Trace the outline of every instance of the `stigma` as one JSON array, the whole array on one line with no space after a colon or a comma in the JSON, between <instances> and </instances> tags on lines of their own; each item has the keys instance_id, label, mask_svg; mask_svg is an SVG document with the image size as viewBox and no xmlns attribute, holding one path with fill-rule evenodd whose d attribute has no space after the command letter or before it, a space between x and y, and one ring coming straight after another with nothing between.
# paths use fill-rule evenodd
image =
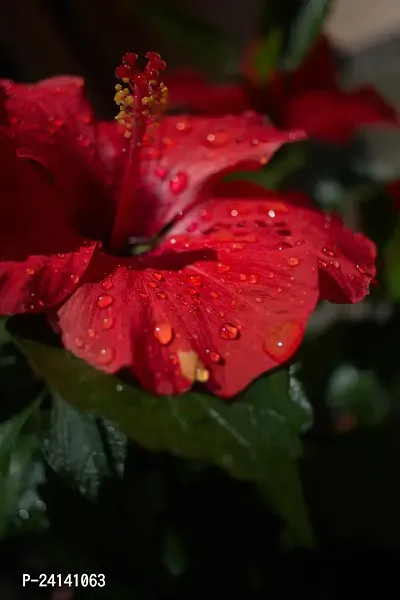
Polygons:
<instances>
[{"instance_id":1,"label":"stigma","mask_svg":"<svg viewBox=\"0 0 400 600\"><path fill-rule=\"evenodd\" d=\"M159 54L154 52L147 52L145 56L147 63L142 72L137 65L139 56L130 52L123 56L121 65L116 68L115 74L125 85L117 84L114 99L120 110L115 119L125 127L125 137L129 139L132 135L132 127L146 128L150 125L158 122L160 115L167 108L168 94L168 89L160 79L160 72L165 70L166 64Z\"/></svg>"}]
</instances>

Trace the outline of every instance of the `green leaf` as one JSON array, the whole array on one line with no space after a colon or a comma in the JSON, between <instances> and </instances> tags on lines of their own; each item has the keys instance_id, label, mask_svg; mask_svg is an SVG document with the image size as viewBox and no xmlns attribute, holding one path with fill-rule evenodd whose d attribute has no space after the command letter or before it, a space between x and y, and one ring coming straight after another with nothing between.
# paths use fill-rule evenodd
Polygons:
<instances>
[{"instance_id":1,"label":"green leaf","mask_svg":"<svg viewBox=\"0 0 400 600\"><path fill-rule=\"evenodd\" d=\"M179 43L180 58L184 57L192 65L214 71L218 73L223 72L225 67L239 58L237 49L227 40L220 30L204 19L198 18L180 8L171 7L162 2L150 3L125 0L126 6L138 15L138 19L159 35L164 38L167 43L176 47Z\"/></svg>"},{"instance_id":2,"label":"green leaf","mask_svg":"<svg viewBox=\"0 0 400 600\"><path fill-rule=\"evenodd\" d=\"M257 49L256 55L254 59L254 66L258 74L258 84L268 83L271 74L279 64L281 58L283 47L283 34L282 29L276 28L272 28L262 39Z\"/></svg>"},{"instance_id":3,"label":"green leaf","mask_svg":"<svg viewBox=\"0 0 400 600\"><path fill-rule=\"evenodd\" d=\"M298 171L304 166L306 157L306 148L304 142L298 142L293 144L283 146L265 167L256 171L244 172L237 172L227 175L224 180L227 181L247 181L270 190L280 190L288 178Z\"/></svg>"},{"instance_id":4,"label":"green leaf","mask_svg":"<svg viewBox=\"0 0 400 600\"><path fill-rule=\"evenodd\" d=\"M397 219L396 227L392 238L389 243L388 242L385 249L386 267L386 281L388 289L392 298L396 300L400 299L400 219Z\"/></svg>"},{"instance_id":5,"label":"green leaf","mask_svg":"<svg viewBox=\"0 0 400 600\"><path fill-rule=\"evenodd\" d=\"M40 418L38 410L41 401L37 400L7 421L0 424L0 538L21 529L40 529L44 526L43 515L44 505L36 491L37 484L42 482L44 478L42 466L38 461L39 441L38 435Z\"/></svg>"},{"instance_id":6,"label":"green leaf","mask_svg":"<svg viewBox=\"0 0 400 600\"><path fill-rule=\"evenodd\" d=\"M70 403L93 414L102 416L116 423L134 440L144 448L154 451L168 451L177 455L200 460L220 466L235 477L256 483L275 511L288 522L300 543L312 545L312 535L303 498L296 462L302 451L298 433L309 420L309 415L302 406L291 401L289 394L289 377L287 371L281 371L258 380L233 403L224 402L212 396L194 392L175 397L160 397L146 393L127 383L92 368L63 349L52 348L35 341L18 337L19 341L33 365L45 378L52 389L57 391Z\"/></svg>"},{"instance_id":7,"label":"green leaf","mask_svg":"<svg viewBox=\"0 0 400 600\"><path fill-rule=\"evenodd\" d=\"M370 371L362 371L351 365L345 364L336 369L329 380L327 396L327 403L336 422L340 422L342 418L354 418L357 425L363 427L376 427L381 425L388 414L390 406L388 395L379 382L375 374Z\"/></svg>"},{"instance_id":8,"label":"green leaf","mask_svg":"<svg viewBox=\"0 0 400 600\"><path fill-rule=\"evenodd\" d=\"M292 71L296 69L303 61L320 32L322 26L332 4L332 0L303 0L302 4L292 25L290 30L288 44L283 66L285 70Z\"/></svg>"},{"instance_id":9,"label":"green leaf","mask_svg":"<svg viewBox=\"0 0 400 600\"><path fill-rule=\"evenodd\" d=\"M54 394L51 411L42 432L42 450L45 460L60 478L71 487L93 502L97 499L101 483L106 477L117 476L122 477L123 473L126 454L126 436L112 423L81 412L62 399L58 394Z\"/></svg>"}]
</instances>

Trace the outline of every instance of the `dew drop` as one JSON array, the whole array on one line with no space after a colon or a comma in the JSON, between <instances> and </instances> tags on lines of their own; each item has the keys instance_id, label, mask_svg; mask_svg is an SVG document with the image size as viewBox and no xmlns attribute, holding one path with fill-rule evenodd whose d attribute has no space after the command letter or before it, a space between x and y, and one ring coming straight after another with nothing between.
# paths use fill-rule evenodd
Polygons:
<instances>
[{"instance_id":1,"label":"dew drop","mask_svg":"<svg viewBox=\"0 0 400 600\"><path fill-rule=\"evenodd\" d=\"M269 209L268 214L270 218L274 218L276 215L275 211L274 210L270 210Z\"/></svg>"},{"instance_id":2,"label":"dew drop","mask_svg":"<svg viewBox=\"0 0 400 600\"><path fill-rule=\"evenodd\" d=\"M305 244L305 241L303 240L298 240L297 242L296 240L295 246L301 246Z\"/></svg>"},{"instance_id":3,"label":"dew drop","mask_svg":"<svg viewBox=\"0 0 400 600\"><path fill-rule=\"evenodd\" d=\"M208 349L206 349L206 353L207 353L212 363L219 364L222 362L222 358L220 354L218 352Z\"/></svg>"},{"instance_id":4,"label":"dew drop","mask_svg":"<svg viewBox=\"0 0 400 600\"><path fill-rule=\"evenodd\" d=\"M324 247L322 250L323 253L327 256L331 257L335 257L336 255L333 251L328 248Z\"/></svg>"},{"instance_id":5,"label":"dew drop","mask_svg":"<svg viewBox=\"0 0 400 600\"><path fill-rule=\"evenodd\" d=\"M95 330L90 328L87 333L90 338L94 338L96 335Z\"/></svg>"},{"instance_id":6,"label":"dew drop","mask_svg":"<svg viewBox=\"0 0 400 600\"><path fill-rule=\"evenodd\" d=\"M335 269L340 269L341 267L340 263L336 260L331 260L330 263Z\"/></svg>"},{"instance_id":7,"label":"dew drop","mask_svg":"<svg viewBox=\"0 0 400 600\"><path fill-rule=\"evenodd\" d=\"M327 268L328 266L327 262L322 260L318 260L317 263L319 266L323 268Z\"/></svg>"},{"instance_id":8,"label":"dew drop","mask_svg":"<svg viewBox=\"0 0 400 600\"><path fill-rule=\"evenodd\" d=\"M163 292L159 292L158 294L157 292L157 298L160 299L164 300L167 299L167 295Z\"/></svg>"},{"instance_id":9,"label":"dew drop","mask_svg":"<svg viewBox=\"0 0 400 600\"><path fill-rule=\"evenodd\" d=\"M158 341L162 345L168 345L172 341L173 337L173 330L170 324L162 323L155 326L154 331L154 336Z\"/></svg>"},{"instance_id":10,"label":"dew drop","mask_svg":"<svg viewBox=\"0 0 400 600\"><path fill-rule=\"evenodd\" d=\"M222 263L218 263L217 266L217 271L221 273L228 272L230 270L230 266Z\"/></svg>"},{"instance_id":11,"label":"dew drop","mask_svg":"<svg viewBox=\"0 0 400 600\"><path fill-rule=\"evenodd\" d=\"M79 337L78 337L76 338L75 339L75 344L78 349L83 348L84 344L84 342L83 338Z\"/></svg>"},{"instance_id":12,"label":"dew drop","mask_svg":"<svg viewBox=\"0 0 400 600\"><path fill-rule=\"evenodd\" d=\"M217 292L213 291L210 293L211 297L215 299L219 297L219 294Z\"/></svg>"},{"instance_id":13,"label":"dew drop","mask_svg":"<svg viewBox=\"0 0 400 600\"><path fill-rule=\"evenodd\" d=\"M150 281L149 283L149 287L153 289L156 289L158 287L158 283L154 281Z\"/></svg>"},{"instance_id":14,"label":"dew drop","mask_svg":"<svg viewBox=\"0 0 400 600\"><path fill-rule=\"evenodd\" d=\"M112 317L107 317L102 320L102 327L104 330L108 330L112 328L115 322L115 319Z\"/></svg>"},{"instance_id":15,"label":"dew drop","mask_svg":"<svg viewBox=\"0 0 400 600\"><path fill-rule=\"evenodd\" d=\"M192 275L188 277L189 282L194 286L199 287L202 285L202 280L200 275Z\"/></svg>"},{"instance_id":16,"label":"dew drop","mask_svg":"<svg viewBox=\"0 0 400 600\"><path fill-rule=\"evenodd\" d=\"M111 295L105 294L100 296L99 295L97 302L97 306L100 308L106 308L110 306L114 301L114 299Z\"/></svg>"},{"instance_id":17,"label":"dew drop","mask_svg":"<svg viewBox=\"0 0 400 600\"><path fill-rule=\"evenodd\" d=\"M243 250L244 246L242 244L238 243L233 243L230 248L232 249L230 250L236 251Z\"/></svg>"},{"instance_id":18,"label":"dew drop","mask_svg":"<svg viewBox=\"0 0 400 600\"><path fill-rule=\"evenodd\" d=\"M279 242L277 245L277 249L279 250L283 250L287 248L291 248L293 246L287 242Z\"/></svg>"},{"instance_id":19,"label":"dew drop","mask_svg":"<svg viewBox=\"0 0 400 600\"><path fill-rule=\"evenodd\" d=\"M248 280L250 284L254 284L258 283L258 276L253 274L249 276Z\"/></svg>"},{"instance_id":20,"label":"dew drop","mask_svg":"<svg viewBox=\"0 0 400 600\"><path fill-rule=\"evenodd\" d=\"M220 329L220 337L226 340L233 340L238 339L239 335L239 331L237 327L234 325L229 323L225 323Z\"/></svg>"},{"instance_id":21,"label":"dew drop","mask_svg":"<svg viewBox=\"0 0 400 600\"><path fill-rule=\"evenodd\" d=\"M198 294L198 293L196 289L190 286L189 285L186 289L187 292L193 296L199 295Z\"/></svg>"},{"instance_id":22,"label":"dew drop","mask_svg":"<svg viewBox=\"0 0 400 600\"><path fill-rule=\"evenodd\" d=\"M26 268L26 270L25 271L28 276L33 276L35 274L35 270L31 268Z\"/></svg>"},{"instance_id":23,"label":"dew drop","mask_svg":"<svg viewBox=\"0 0 400 600\"><path fill-rule=\"evenodd\" d=\"M187 174L183 172L179 172L171 177L170 184L170 188L171 192L175 194L179 194L185 190L187 186L188 182L188 178Z\"/></svg>"},{"instance_id":24,"label":"dew drop","mask_svg":"<svg viewBox=\"0 0 400 600\"><path fill-rule=\"evenodd\" d=\"M164 281L165 279L161 272L155 272L153 275L157 281Z\"/></svg>"},{"instance_id":25,"label":"dew drop","mask_svg":"<svg viewBox=\"0 0 400 600\"><path fill-rule=\"evenodd\" d=\"M178 131L182 133L187 133L192 130L192 126L189 120L187 119L183 119L177 123L176 126L175 126Z\"/></svg>"},{"instance_id":26,"label":"dew drop","mask_svg":"<svg viewBox=\"0 0 400 600\"><path fill-rule=\"evenodd\" d=\"M261 297L257 296L255 299L255 302L259 303L263 303L263 301Z\"/></svg>"},{"instance_id":27,"label":"dew drop","mask_svg":"<svg viewBox=\"0 0 400 600\"><path fill-rule=\"evenodd\" d=\"M213 133L209 133L206 137L205 142L204 140L205 145L215 148L219 148L227 145L230 140L230 137L228 133L222 130L220 130Z\"/></svg>"},{"instance_id":28,"label":"dew drop","mask_svg":"<svg viewBox=\"0 0 400 600\"><path fill-rule=\"evenodd\" d=\"M303 329L300 323L296 321L287 321L277 325L272 326L263 344L263 350L272 358L277 361L281 362L289 358L296 348L303 334Z\"/></svg>"},{"instance_id":29,"label":"dew drop","mask_svg":"<svg viewBox=\"0 0 400 600\"><path fill-rule=\"evenodd\" d=\"M105 290L110 290L113 286L113 284L111 280L110 279L106 279L101 283L101 287Z\"/></svg>"},{"instance_id":30,"label":"dew drop","mask_svg":"<svg viewBox=\"0 0 400 600\"><path fill-rule=\"evenodd\" d=\"M288 266L293 267L298 266L300 262L298 257L296 256L291 256L293 257L289 257L286 262L287 262Z\"/></svg>"},{"instance_id":31,"label":"dew drop","mask_svg":"<svg viewBox=\"0 0 400 600\"><path fill-rule=\"evenodd\" d=\"M80 278L79 275L75 274L71 274L71 276L70 277L73 284L77 284L78 283Z\"/></svg>"},{"instance_id":32,"label":"dew drop","mask_svg":"<svg viewBox=\"0 0 400 600\"><path fill-rule=\"evenodd\" d=\"M115 350L112 348L103 348L105 349L101 349L98 355L97 360L98 364L105 365L109 364L114 360L115 356Z\"/></svg>"}]
</instances>

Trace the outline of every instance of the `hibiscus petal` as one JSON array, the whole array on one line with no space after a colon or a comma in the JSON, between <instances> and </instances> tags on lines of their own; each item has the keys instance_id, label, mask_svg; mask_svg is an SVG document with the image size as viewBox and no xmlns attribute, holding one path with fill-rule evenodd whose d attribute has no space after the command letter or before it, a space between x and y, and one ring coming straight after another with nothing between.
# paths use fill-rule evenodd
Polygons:
<instances>
[{"instance_id":1,"label":"hibiscus petal","mask_svg":"<svg viewBox=\"0 0 400 600\"><path fill-rule=\"evenodd\" d=\"M109 229L114 209L113 198L114 177L113 176L114 160L108 160L110 154L104 146L108 143L108 138L99 133L89 104L84 95L84 82L81 78L64 76L47 79L35 84L17 84L10 81L0 80L0 87L5 108L8 114L8 126L18 146L20 155L31 156L43 163L51 173L58 191L64 197L70 220L74 222L78 228L93 238L105 238ZM91 218L88 222L87 214L91 214ZM99 204L103 210L98 210Z\"/></svg>"},{"instance_id":2,"label":"hibiscus petal","mask_svg":"<svg viewBox=\"0 0 400 600\"><path fill-rule=\"evenodd\" d=\"M282 132L263 122L263 118L253 113L244 116L219 119L168 117L163 120L143 167L143 177L144 195L136 207L136 220L141 228L132 235L153 235L164 225L195 202L199 202L204 194L209 192L210 186L226 172L246 166L246 168L257 168L266 163L277 150L285 143L304 138L303 132L298 131Z\"/></svg>"},{"instance_id":3,"label":"hibiscus petal","mask_svg":"<svg viewBox=\"0 0 400 600\"><path fill-rule=\"evenodd\" d=\"M0 187L2 191L2 216L0 222L0 315L24 312L39 312L62 302L77 286L87 267L96 244L93 242L86 245L85 239L76 233L69 227L62 204L48 181L45 174L25 159L16 159L13 149L5 138L0 139L0 153L2 164L0 176Z\"/></svg>"},{"instance_id":4,"label":"hibiscus petal","mask_svg":"<svg viewBox=\"0 0 400 600\"><path fill-rule=\"evenodd\" d=\"M301 341L308 317L318 298L318 280L314 260L307 246L272 251L260 241L249 240L236 250L211 234L194 239L185 237L175 240L176 251L168 252L166 247L160 256L147 256L131 261L130 268L120 266L109 272L106 259L98 262L98 274L110 273L102 282L84 284L60 309L58 315L65 345L72 351L96 367L112 372L129 366L145 388L164 394L181 392L189 389L194 379L205 382L212 391L221 396L234 396L256 377L286 361L295 351ZM97 279L92 271L91 280Z\"/></svg>"},{"instance_id":5,"label":"hibiscus petal","mask_svg":"<svg viewBox=\"0 0 400 600\"><path fill-rule=\"evenodd\" d=\"M203 203L201 207L194 207L174 228L170 235L188 233L193 236L202 235L206 232L215 231L214 235L239 249L246 240L262 236L263 244L271 250L278 247L290 247L296 249L306 243L315 258L315 266L320 270L320 297L335 302L358 302L369 292L369 285L375 273L376 246L362 234L353 232L346 228L336 215L325 215L320 211L312 207L308 198L302 194L293 192L277 194L243 181L217 186L218 198Z\"/></svg>"},{"instance_id":6,"label":"hibiscus petal","mask_svg":"<svg viewBox=\"0 0 400 600\"><path fill-rule=\"evenodd\" d=\"M347 143L360 127L366 125L391 125L398 126L399 122L395 112L372 87L366 86L353 92L335 91L324 91L312 90L288 99L281 116L281 126L287 128L303 128L310 137L333 143Z\"/></svg>"}]
</instances>

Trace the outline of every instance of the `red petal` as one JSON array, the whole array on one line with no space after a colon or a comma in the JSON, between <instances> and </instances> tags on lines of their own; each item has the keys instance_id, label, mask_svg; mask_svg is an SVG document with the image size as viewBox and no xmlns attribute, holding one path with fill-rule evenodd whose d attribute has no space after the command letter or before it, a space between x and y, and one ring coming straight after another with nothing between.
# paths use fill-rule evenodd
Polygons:
<instances>
[{"instance_id":1,"label":"red petal","mask_svg":"<svg viewBox=\"0 0 400 600\"><path fill-rule=\"evenodd\" d=\"M8 115L8 125L18 146L20 153L26 156L31 155L41 161L52 174L56 188L65 199L65 204L69 211L69 216L81 229L85 228L90 237L99 238L105 236L110 226L113 212L113 182L108 163L104 161L105 153L104 148L105 139L98 139L98 134L89 103L84 99L82 79L70 77L56 77L39 82L34 85L17 84L6 81L0 81L0 87L7 97L5 105ZM88 223L87 214L91 213L92 217Z\"/></svg>"},{"instance_id":2,"label":"red petal","mask_svg":"<svg viewBox=\"0 0 400 600\"><path fill-rule=\"evenodd\" d=\"M132 235L150 235L158 231L160 227L199 200L206 193L205 184L207 184L207 194L211 184L228 172L244 166L258 168L269 160L279 147L288 142L300 139L304 136L300 131L283 132L263 123L262 117L252 114L247 116L209 119L182 117L168 117L163 120L155 141L150 150L148 159L144 165L144 189L145 198L139 198L137 208L136 221L140 230L134 231Z\"/></svg>"},{"instance_id":3,"label":"red petal","mask_svg":"<svg viewBox=\"0 0 400 600\"><path fill-rule=\"evenodd\" d=\"M194 236L213 231L219 240L224 238L226 245L242 244L252 236L263 240L263 244L271 250L280 245L293 247L293 251L306 244L314 257L314 265L320 270L320 296L333 302L357 302L369 293L369 284L375 273L376 248L373 243L361 234L352 232L345 227L337 216L325 215L311 206L308 198L298 193L275 194L248 183L220 184L218 191L219 197L193 209L172 231L171 235L188 234Z\"/></svg>"},{"instance_id":4,"label":"red petal","mask_svg":"<svg viewBox=\"0 0 400 600\"><path fill-rule=\"evenodd\" d=\"M180 71L171 72L164 77L168 90L168 109L175 109L177 108L189 111L193 111L211 116L222 116L228 114L238 114L250 108L248 99L244 87L240 85L222 84L215 84L209 83L199 74L194 71L188 70L178 70Z\"/></svg>"},{"instance_id":5,"label":"red petal","mask_svg":"<svg viewBox=\"0 0 400 600\"><path fill-rule=\"evenodd\" d=\"M78 285L86 269L96 244L85 245L85 240L71 229L66 218L65 208L46 177L46 173L39 164L35 166L25 159L15 157L15 151L10 140L3 137L0 141L1 170L0 177L0 188L3 196L2 205L2 216L0 222L1 257L0 266L0 314L11 314L21 312L39 312L62 302Z\"/></svg>"},{"instance_id":6,"label":"red petal","mask_svg":"<svg viewBox=\"0 0 400 600\"><path fill-rule=\"evenodd\" d=\"M98 274L110 273L102 283L84 284L59 311L59 321L65 346L98 368L113 372L122 367L130 367L145 387L161 394L181 392L190 388L192 382L181 374L178 358L183 351L190 360L198 356L202 379L209 372L208 387L219 396L232 396L245 387L252 379L287 360L299 346L308 317L318 299L317 274L307 246L296 249L296 266L289 266L294 250L272 251L260 241L248 243L237 253L228 244L215 242L214 235L208 235L190 243L184 240L176 241L179 250L169 253L165 247L160 257L145 256L141 261L131 261L130 268L117 267L108 271L107 259L98 263Z\"/></svg>"},{"instance_id":7,"label":"red petal","mask_svg":"<svg viewBox=\"0 0 400 600\"><path fill-rule=\"evenodd\" d=\"M395 112L373 88L367 86L353 92L332 91L328 92L312 90L307 93L293 97L287 101L282 116L281 126L287 128L303 128L307 133L311 137L333 143L344 143L350 140L358 128L364 125L391 124L398 126L398 120Z\"/></svg>"}]
</instances>

